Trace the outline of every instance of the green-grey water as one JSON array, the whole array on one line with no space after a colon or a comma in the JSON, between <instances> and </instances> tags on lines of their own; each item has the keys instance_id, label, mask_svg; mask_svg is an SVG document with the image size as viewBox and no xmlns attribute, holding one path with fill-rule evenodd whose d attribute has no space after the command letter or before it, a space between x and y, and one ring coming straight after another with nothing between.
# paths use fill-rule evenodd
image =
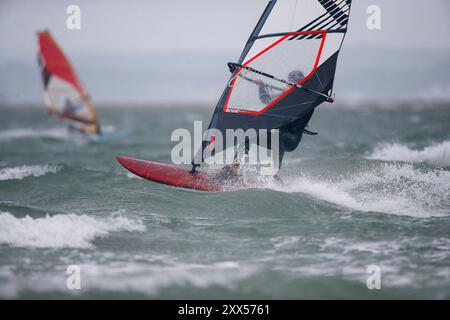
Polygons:
<instances>
[{"instance_id":1,"label":"green-grey water","mask_svg":"<svg viewBox=\"0 0 450 320\"><path fill-rule=\"evenodd\" d=\"M450 298L450 106L374 108L369 105L350 108L328 105L317 109L309 128L320 133L317 137L305 136L298 150L286 155L281 185L267 181L239 191L211 193L173 188L143 180L127 172L114 160L118 154L169 163L171 148L170 133L177 128L192 129L194 120L209 120L212 110L197 108L99 108L100 118L106 131L127 132L121 139L102 142L90 142L73 135L38 108L0 108L0 298L253 298L364 298ZM81 290L66 289L67 269L70 265L79 265L81 273ZM366 284L367 268L372 265L380 267L381 290L369 290Z\"/></svg>"}]
</instances>

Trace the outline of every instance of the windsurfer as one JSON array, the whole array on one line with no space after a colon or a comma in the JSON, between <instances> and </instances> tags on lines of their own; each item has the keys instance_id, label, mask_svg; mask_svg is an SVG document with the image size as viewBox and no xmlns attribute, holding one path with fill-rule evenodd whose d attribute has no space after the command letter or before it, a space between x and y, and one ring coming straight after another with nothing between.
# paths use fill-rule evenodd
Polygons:
<instances>
[{"instance_id":1,"label":"windsurfer","mask_svg":"<svg viewBox=\"0 0 450 320\"><path fill-rule=\"evenodd\" d=\"M258 86L259 97L260 101L266 105L269 104L283 93L287 88L283 89L266 83L260 79L256 79L251 81ZM294 70L288 73L288 81L295 84L299 83L304 77L303 71L298 70ZM278 93L272 93L273 89L279 91Z\"/></svg>"},{"instance_id":2,"label":"windsurfer","mask_svg":"<svg viewBox=\"0 0 450 320\"><path fill-rule=\"evenodd\" d=\"M48 31L46 30L37 34L39 47L39 65L41 69L46 103L50 114L61 120L70 128L89 134L95 133L101 134L100 127L97 118L95 110L91 103L72 66ZM54 78L58 78L66 83L67 87L58 87L57 82L53 81Z\"/></svg>"},{"instance_id":3,"label":"windsurfer","mask_svg":"<svg viewBox=\"0 0 450 320\"><path fill-rule=\"evenodd\" d=\"M68 98L66 98L64 104L62 111L58 111L54 109L49 109L49 114L54 115L60 118L64 119L80 121L81 117L76 115L76 111L80 108L80 106L74 103ZM81 122L85 122L87 121L83 121Z\"/></svg>"},{"instance_id":4,"label":"windsurfer","mask_svg":"<svg viewBox=\"0 0 450 320\"><path fill-rule=\"evenodd\" d=\"M313 109L300 118L279 128L279 160L278 167L281 168L283 158L286 151L290 152L296 149L300 142L304 131L315 109ZM262 103L269 104L283 93L286 89L276 87L266 83L258 79L251 81L258 85L259 98ZM303 72L299 70L294 70L289 73L287 78L289 82L297 84L304 78ZM277 89L280 93L272 93L273 89Z\"/></svg>"},{"instance_id":5,"label":"windsurfer","mask_svg":"<svg viewBox=\"0 0 450 320\"><path fill-rule=\"evenodd\" d=\"M290 152L296 149L300 142L303 134L305 132L309 134L316 134L305 129L314 111L314 109L294 121L284 125L279 128L279 144L278 148L279 152L278 163L278 169L281 168L285 152ZM245 79L250 81L258 86L259 100L266 105L269 104L277 98L289 88L280 88L267 83L259 79L252 79L242 76ZM239 165L235 158L233 164L225 166L218 175L219 178L229 178L237 175ZM304 77L303 71L297 70L293 70L287 75L287 80L291 83L299 83ZM271 149L272 142L270 131L268 134L268 148ZM246 143L245 152L247 155L249 148L248 143ZM275 90L279 92L276 93L272 92ZM192 171L196 171L194 167Z\"/></svg>"},{"instance_id":6,"label":"windsurfer","mask_svg":"<svg viewBox=\"0 0 450 320\"><path fill-rule=\"evenodd\" d=\"M93 120L89 119L82 115L78 115L77 112L81 107L79 104L74 103L68 98L66 98L64 104L63 110L60 112L53 109L49 109L49 114L53 115L63 120L67 120L71 121L67 124L70 129L79 131L83 133L92 133L101 134L100 126L97 120Z\"/></svg>"},{"instance_id":7,"label":"windsurfer","mask_svg":"<svg viewBox=\"0 0 450 320\"><path fill-rule=\"evenodd\" d=\"M68 98L66 98L65 101L63 112L65 114L74 114L80 107L81 106L74 103Z\"/></svg>"}]
</instances>

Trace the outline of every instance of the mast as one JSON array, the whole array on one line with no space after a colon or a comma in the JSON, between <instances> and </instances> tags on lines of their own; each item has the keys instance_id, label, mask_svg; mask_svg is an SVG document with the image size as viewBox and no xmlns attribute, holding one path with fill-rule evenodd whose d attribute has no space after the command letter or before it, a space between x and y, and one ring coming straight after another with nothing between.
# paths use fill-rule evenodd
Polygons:
<instances>
[{"instance_id":1,"label":"mast","mask_svg":"<svg viewBox=\"0 0 450 320\"><path fill-rule=\"evenodd\" d=\"M238 64L242 64L243 60L248 53L252 46L256 38L259 34L265 23L271 12L277 1L278 0L270 0L262 14L260 18L250 36L238 60Z\"/></svg>"},{"instance_id":2,"label":"mast","mask_svg":"<svg viewBox=\"0 0 450 320\"><path fill-rule=\"evenodd\" d=\"M270 0L266 6L258 21L249 37L239 58L237 63L241 64L246 56L250 50L253 44L263 27L277 1L278 0ZM194 156L192 160L192 171L194 172L196 167L201 165L199 164L203 162L203 151L206 145L206 141L203 141L201 146ZM228 91L226 87L216 107L208 127L211 128L217 120L217 112L218 108L222 105L224 99Z\"/></svg>"}]
</instances>

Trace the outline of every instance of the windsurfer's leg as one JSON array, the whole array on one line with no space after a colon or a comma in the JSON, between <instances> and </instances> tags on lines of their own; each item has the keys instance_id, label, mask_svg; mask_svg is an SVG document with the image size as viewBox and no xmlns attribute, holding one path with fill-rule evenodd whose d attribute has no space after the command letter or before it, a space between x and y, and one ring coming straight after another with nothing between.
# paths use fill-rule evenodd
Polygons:
<instances>
[{"instance_id":1,"label":"windsurfer's leg","mask_svg":"<svg viewBox=\"0 0 450 320\"><path fill-rule=\"evenodd\" d=\"M284 148L280 146L279 157L278 168L281 169L282 163L284 156L284 152L285 154Z\"/></svg>"},{"instance_id":2,"label":"windsurfer's leg","mask_svg":"<svg viewBox=\"0 0 450 320\"><path fill-rule=\"evenodd\" d=\"M193 163L192 166L192 168L190 172L191 174L195 174L196 172L196 168L200 166L200 164L197 164Z\"/></svg>"},{"instance_id":3,"label":"windsurfer's leg","mask_svg":"<svg viewBox=\"0 0 450 320\"><path fill-rule=\"evenodd\" d=\"M96 123L96 134L101 135L102 135L102 132L100 124L97 120Z\"/></svg>"},{"instance_id":4,"label":"windsurfer's leg","mask_svg":"<svg viewBox=\"0 0 450 320\"><path fill-rule=\"evenodd\" d=\"M280 179L278 175L281 168L283 159L284 157L285 149L283 144L281 140L279 143L278 161L278 168L275 174L274 173L274 178L278 181L280 181Z\"/></svg>"},{"instance_id":5,"label":"windsurfer's leg","mask_svg":"<svg viewBox=\"0 0 450 320\"><path fill-rule=\"evenodd\" d=\"M283 129L281 129L279 130L278 143L278 159L276 159L278 163L275 163L275 165L278 164L278 170L281 169L282 163L284 156L285 150L286 148L283 142L283 133L284 135ZM270 147L273 151L272 147L272 144L271 143Z\"/></svg>"}]
</instances>

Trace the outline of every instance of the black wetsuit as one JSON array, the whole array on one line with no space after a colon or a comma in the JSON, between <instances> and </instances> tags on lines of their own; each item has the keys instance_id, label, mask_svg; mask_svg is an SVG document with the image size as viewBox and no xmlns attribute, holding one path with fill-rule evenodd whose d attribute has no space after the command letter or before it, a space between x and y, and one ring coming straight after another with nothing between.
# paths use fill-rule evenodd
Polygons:
<instances>
[{"instance_id":1,"label":"black wetsuit","mask_svg":"<svg viewBox=\"0 0 450 320\"><path fill-rule=\"evenodd\" d=\"M279 155L279 165L281 169L281 166L285 150L286 152L291 152L296 149L300 142L302 138L304 130L311 118L314 111L314 109L300 118L289 124L282 126L279 130L280 137L280 141L279 148L280 148Z\"/></svg>"},{"instance_id":2,"label":"black wetsuit","mask_svg":"<svg viewBox=\"0 0 450 320\"><path fill-rule=\"evenodd\" d=\"M315 109L313 109L301 117L279 128L279 169L281 167L285 152L292 152L297 148L302 139L303 133L313 114ZM271 87L281 91L281 88L273 87L264 83L258 85L258 91L261 102L268 106L278 95L271 94ZM218 178L228 178L233 175L230 166L226 166L223 171L223 176L218 175ZM267 140L267 148L271 151L271 134L269 130ZM247 137L245 143L245 153L248 154L250 147L250 143ZM195 172L195 168L199 165L193 164L192 172ZM256 143L259 144L259 138Z\"/></svg>"},{"instance_id":3,"label":"black wetsuit","mask_svg":"<svg viewBox=\"0 0 450 320\"><path fill-rule=\"evenodd\" d=\"M310 120L314 111L314 109L300 118L294 121L279 128L279 168L281 168L283 158L286 151L291 152L296 149L300 142L305 128ZM270 93L270 89L269 85L265 84L261 84L258 88L259 97L262 103L269 104L275 97ZM271 149L271 140L269 135L268 144L268 148Z\"/></svg>"}]
</instances>

